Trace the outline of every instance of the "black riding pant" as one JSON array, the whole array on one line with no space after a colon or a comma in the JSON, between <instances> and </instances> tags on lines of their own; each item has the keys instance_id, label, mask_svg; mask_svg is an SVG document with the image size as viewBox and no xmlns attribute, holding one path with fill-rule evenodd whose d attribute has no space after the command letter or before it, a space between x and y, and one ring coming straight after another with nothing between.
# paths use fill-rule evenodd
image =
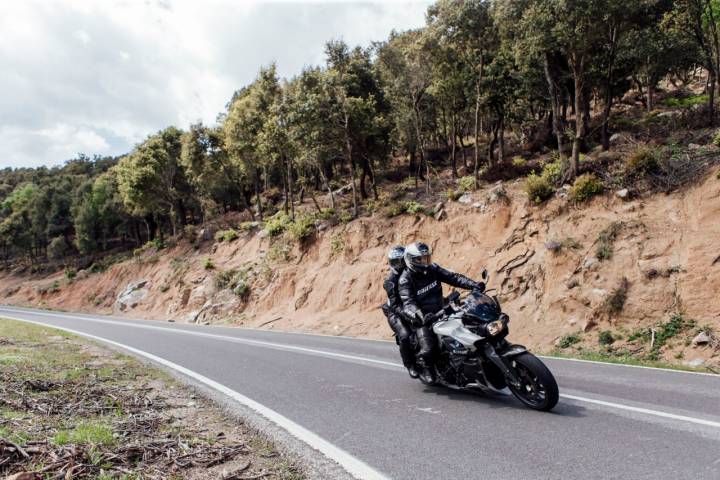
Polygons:
<instances>
[{"instance_id":1,"label":"black riding pant","mask_svg":"<svg viewBox=\"0 0 720 480\"><path fill-rule=\"evenodd\" d=\"M390 327L394 331L399 348L402 361L405 367L409 368L415 364L414 352L411 341L411 331L403 320L398 315L383 308L383 310L386 315Z\"/></svg>"},{"instance_id":2,"label":"black riding pant","mask_svg":"<svg viewBox=\"0 0 720 480\"><path fill-rule=\"evenodd\" d=\"M436 342L436 337L431 328L426 326L416 328L415 332L420 349L419 356L422 359L426 366L432 365L434 358L434 354Z\"/></svg>"}]
</instances>

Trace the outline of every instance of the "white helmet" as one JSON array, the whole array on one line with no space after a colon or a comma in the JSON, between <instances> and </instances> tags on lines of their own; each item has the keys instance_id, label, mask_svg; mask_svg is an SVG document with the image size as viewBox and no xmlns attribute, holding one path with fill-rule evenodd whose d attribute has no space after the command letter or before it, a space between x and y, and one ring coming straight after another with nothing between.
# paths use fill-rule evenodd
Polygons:
<instances>
[{"instance_id":1,"label":"white helmet","mask_svg":"<svg viewBox=\"0 0 720 480\"><path fill-rule=\"evenodd\" d=\"M427 244L420 242L413 242L405 248L404 258L407 268L414 272L425 272L432 263L432 253L431 249Z\"/></svg>"}]
</instances>

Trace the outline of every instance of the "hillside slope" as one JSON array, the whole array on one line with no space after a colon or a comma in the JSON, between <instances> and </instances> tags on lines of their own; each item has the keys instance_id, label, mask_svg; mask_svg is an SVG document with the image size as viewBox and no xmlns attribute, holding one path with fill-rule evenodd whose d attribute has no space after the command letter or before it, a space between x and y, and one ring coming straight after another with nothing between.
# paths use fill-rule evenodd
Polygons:
<instances>
[{"instance_id":1,"label":"hillside slope","mask_svg":"<svg viewBox=\"0 0 720 480\"><path fill-rule=\"evenodd\" d=\"M334 226L322 225L315 238L303 248L259 231L244 233L235 242L182 242L159 252L148 251L98 273L81 272L71 281L60 273L42 280L3 272L0 278L0 303L114 314L192 322L228 323L251 327L388 339L391 333L378 307L384 300L382 279L386 272L384 257L388 246L422 240L433 246L435 262L478 279L483 266L490 270L490 288L497 288L504 308L511 316L511 339L545 352L555 348L597 350L612 354L633 354L675 362L701 360L707 365L718 364L718 355L712 345L697 347L690 342L701 329L720 332L720 247L720 182L714 173L688 190L625 201L612 194L597 197L584 206L573 206L561 194L540 208L528 202L520 181L487 187L443 206L447 215L439 221L423 214L384 218L377 215ZM231 268L246 272L251 293L244 299L217 281L218 274ZM600 332L612 332L613 346L599 346ZM125 289L124 303L116 301Z\"/></svg>"}]
</instances>

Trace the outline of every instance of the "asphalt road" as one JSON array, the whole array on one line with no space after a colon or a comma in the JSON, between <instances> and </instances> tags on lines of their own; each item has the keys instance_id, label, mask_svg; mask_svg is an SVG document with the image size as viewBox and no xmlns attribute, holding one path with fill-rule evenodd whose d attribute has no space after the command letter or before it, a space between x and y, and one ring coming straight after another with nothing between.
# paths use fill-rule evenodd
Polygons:
<instances>
[{"instance_id":1,"label":"asphalt road","mask_svg":"<svg viewBox=\"0 0 720 480\"><path fill-rule=\"evenodd\" d=\"M486 396L428 387L410 379L401 367L395 345L388 342L310 335L145 321L4 307L0 307L0 317L24 319L74 330L126 345L186 368L243 395L285 417L369 468L368 478L416 479L464 478L503 479L720 479L720 376L554 359L543 359L557 377L561 393L560 403L551 414L530 411L509 395Z\"/></svg>"}]
</instances>

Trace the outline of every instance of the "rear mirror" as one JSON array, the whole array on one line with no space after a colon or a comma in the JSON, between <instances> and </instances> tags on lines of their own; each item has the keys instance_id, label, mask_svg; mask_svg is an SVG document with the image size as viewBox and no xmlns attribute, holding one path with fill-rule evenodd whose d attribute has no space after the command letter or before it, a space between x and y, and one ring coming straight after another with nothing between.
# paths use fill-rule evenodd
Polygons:
<instances>
[{"instance_id":1,"label":"rear mirror","mask_svg":"<svg viewBox=\"0 0 720 480\"><path fill-rule=\"evenodd\" d=\"M486 283L489 278L489 274L487 270L487 269L484 268L481 273L482 280Z\"/></svg>"}]
</instances>

